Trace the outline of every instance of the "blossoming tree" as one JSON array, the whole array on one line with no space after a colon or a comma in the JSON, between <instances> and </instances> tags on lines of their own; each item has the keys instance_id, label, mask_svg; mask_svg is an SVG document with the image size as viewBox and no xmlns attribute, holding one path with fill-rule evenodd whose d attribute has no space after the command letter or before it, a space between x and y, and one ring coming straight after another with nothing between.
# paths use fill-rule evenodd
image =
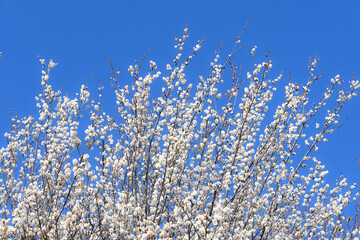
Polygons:
<instances>
[{"instance_id":1,"label":"blossoming tree","mask_svg":"<svg viewBox=\"0 0 360 240\"><path fill-rule=\"evenodd\" d=\"M273 111L268 107L277 104L271 101L276 91L276 86L282 75L274 79L267 77L273 63L267 54L264 62L258 63L243 78L232 60L241 46L239 37L234 48L220 65L220 50L211 63L210 73L197 81L188 79L184 72L201 47L202 40L194 47L191 55L183 58L182 51L188 34L185 28L182 38L176 38L177 55L163 72L157 71L157 64L151 60L148 73L142 76L140 69L143 63L128 67L133 82L120 81L119 71L113 68L112 86L116 96L113 113L106 113L100 101L91 100L87 87L83 85L75 99L53 89L49 82L50 70L57 64L50 60L48 65L41 59L43 92L36 97L39 114L23 118L13 117L11 131L5 134L7 145L0 150L0 239L252 239L292 239L315 238L327 239L342 238L349 239L358 236L358 229L349 227L350 219L344 217L344 209L356 195L342 177L332 186L323 180L328 172L314 154L320 141L326 142L326 136L338 129L339 113L349 99L356 95L356 90L360 85L359 81L351 80L348 89L339 87L343 82L339 76L334 77L320 99L314 104L309 104L310 87L322 76L316 73L317 59L310 59L309 79L302 86L290 81L285 88L285 99ZM154 96L149 91L155 79L162 82L162 88ZM226 92L219 90L224 80L233 83ZM323 110L326 102L331 100L334 94L335 100L332 109ZM255 63L254 48L251 53ZM99 89L101 99L102 85Z\"/></svg>"}]
</instances>

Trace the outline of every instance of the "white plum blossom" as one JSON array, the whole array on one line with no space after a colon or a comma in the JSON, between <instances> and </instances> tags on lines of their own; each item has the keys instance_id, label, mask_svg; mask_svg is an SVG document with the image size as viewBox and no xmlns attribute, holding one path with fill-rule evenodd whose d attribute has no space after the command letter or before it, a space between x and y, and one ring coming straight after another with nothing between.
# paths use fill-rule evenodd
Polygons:
<instances>
[{"instance_id":1,"label":"white plum blossom","mask_svg":"<svg viewBox=\"0 0 360 240\"><path fill-rule=\"evenodd\" d=\"M188 57L183 51L188 35L186 27L182 37L176 38L176 55L172 62L163 66L163 71L156 71L161 66L152 61L144 65L129 66L130 81L120 78L119 71L114 70L111 85L115 92L113 113L105 111L101 99L103 86L99 87L100 94L94 99L86 85L82 85L74 98L53 89L49 82L51 69L57 65L51 59L47 67L45 59L40 59L43 68L41 83L44 91L36 97L38 112L32 116L21 118L13 117L11 131L5 134L8 143L0 149L0 239L357 239L359 232L358 220L344 217L344 209L359 195L354 192L355 185L349 184L342 175L335 184L329 184L326 180L328 172L315 153L320 142L328 142L326 136L337 130L341 111L360 86L360 82L353 79L347 89L339 87L343 82L338 75L329 80L329 85L320 99L314 105L308 104L310 89L321 76L316 71L318 59L310 59L309 80L303 83L289 82L284 89L284 102L273 101L274 93L284 87L276 86L283 76L268 77L273 63L268 58L240 74L235 66L234 56L242 47L238 37L231 53L223 55L218 50L210 66L210 72L194 80L186 69L201 48L202 41L197 42ZM338 98L333 100L332 108L327 108L326 102L333 99L337 91ZM256 46L249 52L255 63ZM141 66L149 66L147 73L143 73Z\"/></svg>"}]
</instances>

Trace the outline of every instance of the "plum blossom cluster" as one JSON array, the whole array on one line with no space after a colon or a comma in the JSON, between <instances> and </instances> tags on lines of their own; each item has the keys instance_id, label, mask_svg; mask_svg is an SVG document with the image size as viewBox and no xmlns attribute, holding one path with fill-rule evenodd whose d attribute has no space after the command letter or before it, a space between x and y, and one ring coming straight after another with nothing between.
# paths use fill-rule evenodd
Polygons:
<instances>
[{"instance_id":1,"label":"plum blossom cluster","mask_svg":"<svg viewBox=\"0 0 360 240\"><path fill-rule=\"evenodd\" d=\"M114 112L108 115L101 102L90 98L90 93L85 85L81 86L79 94L73 98L53 89L49 82L50 71L57 64L52 61L47 65L41 58L43 92L36 97L39 114L21 119L13 116L11 132L4 134L8 142L0 151L0 235L2 239L264 239L353 239L359 235L359 229L349 227L350 218L345 218L344 210L355 198L354 185L348 186L345 178L341 177L331 186L324 180L328 172L315 155L319 143L327 141L326 137L338 128L340 111L360 86L359 81L352 80L348 89L340 87L343 82L339 75L331 79L323 97L311 106L309 98L311 86L321 78L321 74L316 74L317 59L310 59L309 78L303 85L291 82L285 86L284 99L280 104L271 102L282 74L275 78L268 77L272 64L267 55L264 62L254 64L254 68L242 77L233 61L236 52L242 47L238 38L231 53L219 65L221 51L216 52L214 60L210 64L210 74L190 81L185 70L201 48L202 40L196 44L191 55L183 58L183 47L189 35L186 27L181 38L176 38L176 58L161 72L154 61L150 61L148 73L141 75L142 63L127 68L133 80L129 85L119 80L120 72L114 69L111 83L115 93ZM224 81L233 82L226 92L221 90ZM334 98L333 108L327 109L325 103ZM154 97L151 91L153 85L159 90ZM250 52L255 63L256 46ZM279 105L270 112L271 104ZM99 86L100 98L103 87Z\"/></svg>"}]
</instances>

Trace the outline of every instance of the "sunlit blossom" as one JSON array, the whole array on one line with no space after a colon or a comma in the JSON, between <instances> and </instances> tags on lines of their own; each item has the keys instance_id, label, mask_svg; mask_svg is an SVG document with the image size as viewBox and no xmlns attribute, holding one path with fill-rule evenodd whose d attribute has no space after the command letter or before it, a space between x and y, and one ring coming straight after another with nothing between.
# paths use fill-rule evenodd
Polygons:
<instances>
[{"instance_id":1,"label":"sunlit blossom","mask_svg":"<svg viewBox=\"0 0 360 240\"><path fill-rule=\"evenodd\" d=\"M309 80L301 85L291 81L283 88L276 85L283 75L268 76L273 63L267 58L239 76L234 67L234 55L241 47L237 38L233 52L223 54L216 52L208 74L202 75L195 81L188 75L187 67L201 48L202 41L197 42L188 56L182 52L189 34L186 27L182 37L176 38L176 55L171 63L161 66L152 61L144 65L150 68L144 74L137 63L128 67L130 82L116 70L110 81L115 93L114 112L106 113L101 101L103 85L99 87L98 98L94 98L87 86L83 84L74 98L52 89L49 71L58 64L41 58L43 92L36 97L38 113L21 119L13 117L11 131L4 134L8 142L0 151L0 236L5 239L308 239L356 239L359 229L349 227L353 220L345 219L344 210L359 194L352 194L356 185L349 185L343 176L334 184L325 182L328 171L316 156L319 142L328 142L326 137L337 129L341 110L360 86L359 80L351 80L348 89L338 87L344 82L338 75L330 79L322 99L312 105L308 104L310 88L321 76L317 71L318 58L310 59ZM276 102L272 99L276 91L284 96L284 102ZM337 95L330 108L325 110L325 103ZM249 53L255 62L256 45ZM154 71L162 66L164 71Z\"/></svg>"}]
</instances>

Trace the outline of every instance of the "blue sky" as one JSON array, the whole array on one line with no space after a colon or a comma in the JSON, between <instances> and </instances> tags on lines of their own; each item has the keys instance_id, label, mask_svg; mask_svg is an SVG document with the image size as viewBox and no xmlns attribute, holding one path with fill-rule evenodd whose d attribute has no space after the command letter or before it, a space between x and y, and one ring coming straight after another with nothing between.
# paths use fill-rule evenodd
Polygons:
<instances>
[{"instance_id":1,"label":"blue sky","mask_svg":"<svg viewBox=\"0 0 360 240\"><path fill-rule=\"evenodd\" d=\"M320 56L319 69L325 71L323 80L314 91L316 96L326 85L326 80L338 74L347 81L351 79L353 72L356 79L360 79L359 59L360 55L360 1L354 1L162 1L48 1L40 0L34 1L0 0L0 50L3 54L0 58L0 117L0 133L10 129L9 108L22 117L36 112L34 96L41 92L41 67L38 59L39 55L47 60L52 59L60 64L51 72L51 83L57 88L62 88L72 96L87 80L95 72L91 85L96 91L97 80L101 79L105 86L111 75L109 58L122 69L122 76L127 80L126 68L136 60L141 60L149 48L148 58L163 66L172 60L175 54L174 46L174 36L180 36L185 26L189 25L190 39L186 46L190 49L197 40L207 36L202 49L193 63L190 73L194 80L200 74L207 74L208 65L223 40L225 53L232 48L235 38L241 31L247 21L251 19L242 41L250 41L248 46L239 53L238 62L249 62L250 56L249 51L254 45L258 46L257 55L260 59L269 49L274 62L273 77L282 72L291 74L293 81L306 83L308 59L312 56ZM328 137L329 142L321 145L317 156L329 169L333 178L341 172L352 181L356 181L360 167L353 158L360 157L360 97L351 100L342 113L342 119L346 122L339 131ZM4 145L4 139L0 139L0 143ZM287 82L288 78L284 77L282 81Z\"/></svg>"}]
</instances>

